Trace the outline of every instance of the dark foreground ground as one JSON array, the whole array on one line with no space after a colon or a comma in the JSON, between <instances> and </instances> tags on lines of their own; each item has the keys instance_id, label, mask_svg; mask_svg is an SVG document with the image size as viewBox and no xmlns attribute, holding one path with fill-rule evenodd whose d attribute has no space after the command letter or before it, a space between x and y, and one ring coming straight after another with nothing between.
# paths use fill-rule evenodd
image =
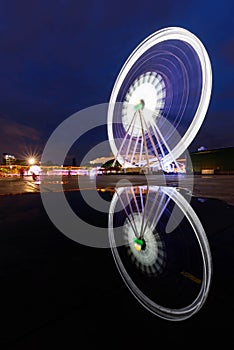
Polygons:
<instances>
[{"instance_id":1,"label":"dark foreground ground","mask_svg":"<svg viewBox=\"0 0 234 350\"><path fill-rule=\"evenodd\" d=\"M177 343L200 347L206 339L209 345L218 338L225 345L233 346L234 281L234 207L219 199L207 199L203 196L193 198L191 204L199 217L205 229L210 245L213 261L213 279L208 297L202 308L190 318L184 321L174 322L161 319L149 312L133 297L122 280L115 265L110 249L93 248L81 245L64 236L50 221L43 207L39 193L27 193L0 197L1 203L0 221L1 225L0 244L0 274L1 278L0 297L0 349L55 349L59 347L65 349L95 349L99 348L114 349L118 345L124 349L131 347L139 348L150 345L154 347ZM79 202L78 191L68 191L67 199L76 207ZM102 225L107 226L107 216L102 216Z\"/></svg>"}]
</instances>

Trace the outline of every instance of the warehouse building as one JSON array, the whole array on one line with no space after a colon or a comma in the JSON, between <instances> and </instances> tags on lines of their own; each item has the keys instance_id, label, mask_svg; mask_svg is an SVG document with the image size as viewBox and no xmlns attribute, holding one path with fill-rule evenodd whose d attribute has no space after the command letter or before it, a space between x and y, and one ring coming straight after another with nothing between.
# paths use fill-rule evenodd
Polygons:
<instances>
[{"instance_id":1,"label":"warehouse building","mask_svg":"<svg viewBox=\"0 0 234 350\"><path fill-rule=\"evenodd\" d=\"M195 174L234 174L234 147L227 147L229 148L224 148L208 150L204 150L196 152L190 153L191 160L193 169L187 169L187 172L192 172Z\"/></svg>"}]
</instances>

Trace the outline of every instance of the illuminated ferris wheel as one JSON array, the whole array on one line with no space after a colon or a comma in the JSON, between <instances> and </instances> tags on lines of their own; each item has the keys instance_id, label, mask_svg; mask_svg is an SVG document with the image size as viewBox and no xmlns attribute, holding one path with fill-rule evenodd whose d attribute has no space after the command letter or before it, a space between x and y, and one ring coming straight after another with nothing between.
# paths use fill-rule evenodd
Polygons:
<instances>
[{"instance_id":1,"label":"illuminated ferris wheel","mask_svg":"<svg viewBox=\"0 0 234 350\"><path fill-rule=\"evenodd\" d=\"M195 212L184 196L176 188L164 186L117 187L111 202L108 222L110 244L115 263L122 278L132 294L143 306L154 314L164 319L177 321L187 319L199 311L204 304L209 292L213 268L210 247L204 228Z\"/></svg>"},{"instance_id":2,"label":"illuminated ferris wheel","mask_svg":"<svg viewBox=\"0 0 234 350\"><path fill-rule=\"evenodd\" d=\"M209 105L212 86L212 72L209 57L205 48L199 39L189 31L178 27L170 27L157 31L148 37L136 47L123 66L115 82L110 98L108 110L108 136L111 148L115 158L114 165L117 160L124 167L141 166L149 168L154 167L164 169L173 162L179 167L177 160L188 147L195 137L205 117Z\"/></svg>"}]
</instances>

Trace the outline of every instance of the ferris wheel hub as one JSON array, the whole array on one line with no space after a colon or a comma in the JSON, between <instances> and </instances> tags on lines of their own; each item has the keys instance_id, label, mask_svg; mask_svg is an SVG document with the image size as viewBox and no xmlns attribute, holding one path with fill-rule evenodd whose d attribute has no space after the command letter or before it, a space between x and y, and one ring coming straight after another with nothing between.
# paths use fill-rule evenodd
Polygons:
<instances>
[{"instance_id":1,"label":"ferris wheel hub","mask_svg":"<svg viewBox=\"0 0 234 350\"><path fill-rule=\"evenodd\" d=\"M142 99L134 106L134 110L137 110L135 111L139 110L143 110L145 106L145 103L143 99Z\"/></svg>"},{"instance_id":2,"label":"ferris wheel hub","mask_svg":"<svg viewBox=\"0 0 234 350\"><path fill-rule=\"evenodd\" d=\"M123 103L122 114L122 119L123 125L126 131L133 136L137 137L142 131L142 126L138 117L133 121L134 115L136 111L142 111L144 108L144 116L146 123L143 128L145 134L147 131L147 127L149 127L151 122L155 120L164 106L165 83L160 75L154 72L148 72L137 77L129 88L127 92Z\"/></svg>"},{"instance_id":3,"label":"ferris wheel hub","mask_svg":"<svg viewBox=\"0 0 234 350\"><path fill-rule=\"evenodd\" d=\"M137 251L145 250L146 248L146 243L144 239L140 239L138 238L134 240L134 246Z\"/></svg>"}]
</instances>

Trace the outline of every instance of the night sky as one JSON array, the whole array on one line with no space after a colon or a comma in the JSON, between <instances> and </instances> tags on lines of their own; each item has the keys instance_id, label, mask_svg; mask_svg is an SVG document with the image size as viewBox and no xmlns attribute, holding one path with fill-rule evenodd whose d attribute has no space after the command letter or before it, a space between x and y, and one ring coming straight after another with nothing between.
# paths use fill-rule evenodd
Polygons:
<instances>
[{"instance_id":1,"label":"night sky","mask_svg":"<svg viewBox=\"0 0 234 350\"><path fill-rule=\"evenodd\" d=\"M165 27L176 26L184 27L196 35L204 44L211 60L213 76L213 85L210 105L204 123L190 147L191 152L204 145L209 149L233 146L234 114L234 33L233 22L234 4L233 0L213 1L199 0L181 1L167 0L121 1L33 0L1 0L0 5L0 68L1 72L0 115L1 134L0 143L0 153L9 152L20 158L29 153L41 152L48 138L56 127L67 118L78 111L93 105L108 102L116 79L123 64L131 53L141 41L154 32ZM93 142L99 142L106 139L106 128L102 128L82 139L77 147L84 153L86 148ZM80 158L74 147L74 156ZM103 124L107 120L103 117ZM109 154L108 148L105 155Z\"/></svg>"}]
</instances>

